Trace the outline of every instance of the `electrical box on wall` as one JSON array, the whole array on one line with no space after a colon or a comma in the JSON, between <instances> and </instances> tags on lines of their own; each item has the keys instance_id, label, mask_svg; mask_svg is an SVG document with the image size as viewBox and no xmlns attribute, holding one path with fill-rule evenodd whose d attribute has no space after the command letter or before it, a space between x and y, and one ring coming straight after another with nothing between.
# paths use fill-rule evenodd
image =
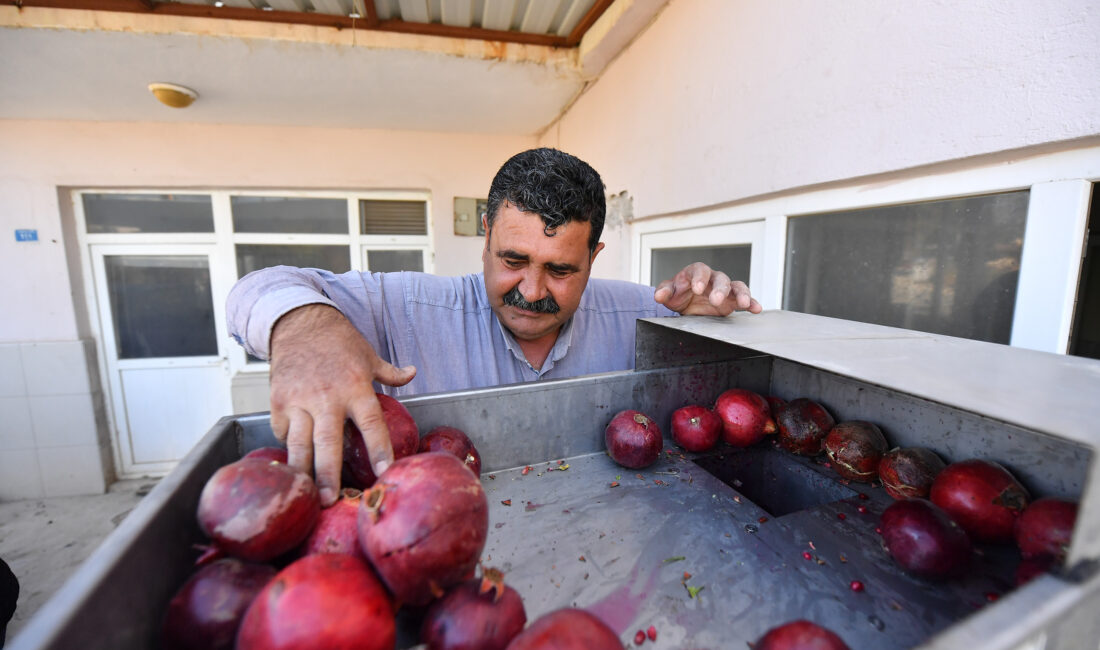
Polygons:
<instances>
[{"instance_id":1,"label":"electrical box on wall","mask_svg":"<svg viewBox=\"0 0 1100 650\"><path fill-rule=\"evenodd\" d=\"M482 216L487 210L487 199L480 199L464 197L454 197L454 234L464 236L481 236L485 233L482 221Z\"/></svg>"}]
</instances>

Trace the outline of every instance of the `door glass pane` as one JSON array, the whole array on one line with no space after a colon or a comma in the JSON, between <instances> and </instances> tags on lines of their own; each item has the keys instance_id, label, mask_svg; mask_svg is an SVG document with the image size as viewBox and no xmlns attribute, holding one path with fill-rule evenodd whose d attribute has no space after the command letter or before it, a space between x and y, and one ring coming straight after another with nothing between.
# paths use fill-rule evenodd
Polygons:
<instances>
[{"instance_id":1,"label":"door glass pane","mask_svg":"<svg viewBox=\"0 0 1100 650\"><path fill-rule=\"evenodd\" d=\"M213 214L211 200L208 195L163 194L82 194L87 233L213 233Z\"/></svg>"},{"instance_id":2,"label":"door glass pane","mask_svg":"<svg viewBox=\"0 0 1100 650\"><path fill-rule=\"evenodd\" d=\"M1010 338L1028 201L1028 191L791 218L788 223L784 309L1005 344Z\"/></svg>"},{"instance_id":3,"label":"door glass pane","mask_svg":"<svg viewBox=\"0 0 1100 650\"><path fill-rule=\"evenodd\" d=\"M665 280L670 279L686 266L694 262L702 262L714 269L725 273L732 279L750 283L751 244L738 245L710 247L694 247L659 249L653 249L651 256L651 286L655 286Z\"/></svg>"},{"instance_id":4,"label":"door glass pane","mask_svg":"<svg viewBox=\"0 0 1100 650\"><path fill-rule=\"evenodd\" d=\"M307 268L317 268L342 273L350 270L349 246L336 245L254 245L237 244L236 251L238 272L240 277L259 269L280 265L286 265Z\"/></svg>"},{"instance_id":5,"label":"door glass pane","mask_svg":"<svg viewBox=\"0 0 1100 650\"><path fill-rule=\"evenodd\" d=\"M348 207L347 200L320 198L272 197L232 196L231 204L234 231L241 233L298 233L321 234L348 234Z\"/></svg>"},{"instance_id":6,"label":"door glass pane","mask_svg":"<svg viewBox=\"0 0 1100 650\"><path fill-rule=\"evenodd\" d=\"M372 272L423 271L423 252L419 250L371 250L367 252L367 269Z\"/></svg>"},{"instance_id":7,"label":"door glass pane","mask_svg":"<svg viewBox=\"0 0 1100 650\"><path fill-rule=\"evenodd\" d=\"M163 357L207 356L218 354L208 260L206 256L128 256L105 256L106 277L115 330L116 345L120 359Z\"/></svg>"},{"instance_id":8,"label":"door glass pane","mask_svg":"<svg viewBox=\"0 0 1100 650\"><path fill-rule=\"evenodd\" d=\"M425 201L392 200L360 200L360 224L361 234L372 235L427 235L427 213Z\"/></svg>"}]
</instances>

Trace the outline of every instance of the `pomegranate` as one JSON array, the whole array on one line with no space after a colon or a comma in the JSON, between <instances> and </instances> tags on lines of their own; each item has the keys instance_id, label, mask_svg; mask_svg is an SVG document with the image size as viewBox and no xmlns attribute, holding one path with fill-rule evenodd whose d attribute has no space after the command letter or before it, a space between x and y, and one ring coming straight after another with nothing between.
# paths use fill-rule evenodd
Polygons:
<instances>
[{"instance_id":1,"label":"pomegranate","mask_svg":"<svg viewBox=\"0 0 1100 650\"><path fill-rule=\"evenodd\" d=\"M426 613L421 632L421 641L426 644L429 650L504 650L512 639L521 632L526 622L526 614L522 600L518 592L503 583L503 574L495 568L485 568L481 579L470 580L459 584L449 590L443 597L432 604Z\"/></svg>"},{"instance_id":2,"label":"pomegranate","mask_svg":"<svg viewBox=\"0 0 1100 650\"><path fill-rule=\"evenodd\" d=\"M478 476L481 472L481 460L480 455L467 435L459 429L447 426L441 426L433 429L419 441L418 452L437 451L445 451L451 453L461 460Z\"/></svg>"},{"instance_id":3,"label":"pomegranate","mask_svg":"<svg viewBox=\"0 0 1100 650\"><path fill-rule=\"evenodd\" d=\"M895 499L916 498L927 498L933 482L940 471L944 470L945 464L932 450L921 447L908 447L906 448L894 448L884 455L878 466L878 475L887 493Z\"/></svg>"},{"instance_id":4,"label":"pomegranate","mask_svg":"<svg viewBox=\"0 0 1100 650\"><path fill-rule=\"evenodd\" d=\"M1014 537L1021 554L1025 559L1041 556L1050 556L1060 563L1065 559L1070 544L1079 506L1076 502L1048 497L1038 499L1030 504L1017 519L1014 526Z\"/></svg>"},{"instance_id":5,"label":"pomegranate","mask_svg":"<svg viewBox=\"0 0 1100 650\"><path fill-rule=\"evenodd\" d=\"M770 414L770 410L767 401L757 393L747 390L734 388L721 393L717 399L714 410L723 423L722 438L725 442L736 447L748 447L758 442L766 435L775 433L776 425Z\"/></svg>"},{"instance_id":6,"label":"pomegranate","mask_svg":"<svg viewBox=\"0 0 1100 650\"><path fill-rule=\"evenodd\" d=\"M831 429L823 440L822 447L830 461L833 469L844 478L868 483L877 477L879 462L888 449L887 441L878 426L869 422L856 420L838 423Z\"/></svg>"},{"instance_id":7,"label":"pomegranate","mask_svg":"<svg viewBox=\"0 0 1100 650\"><path fill-rule=\"evenodd\" d=\"M422 606L440 596L444 590L472 575L488 533L488 502L479 480L458 458L446 452L427 452L400 459L387 469L362 499L358 516L359 541L363 551L399 602Z\"/></svg>"},{"instance_id":8,"label":"pomegranate","mask_svg":"<svg viewBox=\"0 0 1100 650\"><path fill-rule=\"evenodd\" d=\"M1028 505L1029 496L1025 488L1002 466L992 461L973 459L950 464L938 474L930 490L930 500L941 508L977 541L996 543L1010 543L1013 539L1013 531L1016 520Z\"/></svg>"},{"instance_id":9,"label":"pomegranate","mask_svg":"<svg viewBox=\"0 0 1100 650\"><path fill-rule=\"evenodd\" d=\"M849 646L838 636L830 630L807 620L796 620L771 629L752 646L756 650L849 650Z\"/></svg>"},{"instance_id":10,"label":"pomegranate","mask_svg":"<svg viewBox=\"0 0 1100 650\"><path fill-rule=\"evenodd\" d=\"M1022 559L1015 572L1015 584L1018 588L1052 569L1056 563L1054 558L1050 556L1037 556L1035 557Z\"/></svg>"},{"instance_id":11,"label":"pomegranate","mask_svg":"<svg viewBox=\"0 0 1100 650\"><path fill-rule=\"evenodd\" d=\"M891 556L907 571L919 576L936 579L949 578L960 574L968 567L972 552L971 542L965 531L940 508L930 501L923 499L909 499L893 502L882 514L880 526L885 545Z\"/></svg>"},{"instance_id":12,"label":"pomegranate","mask_svg":"<svg viewBox=\"0 0 1100 650\"><path fill-rule=\"evenodd\" d=\"M622 650L623 646L618 637L603 621L587 611L573 608L566 608L554 611L542 616L521 633L507 646L507 650L604 650L617 649Z\"/></svg>"},{"instance_id":13,"label":"pomegranate","mask_svg":"<svg viewBox=\"0 0 1100 650\"><path fill-rule=\"evenodd\" d=\"M417 452L419 441L419 431L415 422L408 410L396 399L380 393L376 393L390 437L395 460L409 456ZM359 428L349 419L345 424L343 447L343 481L346 486L364 490L374 484L375 478L366 446Z\"/></svg>"},{"instance_id":14,"label":"pomegranate","mask_svg":"<svg viewBox=\"0 0 1100 650\"><path fill-rule=\"evenodd\" d=\"M266 562L298 546L313 529L320 512L319 496L313 479L283 463L256 458L240 460L219 468L206 483L200 496L198 508L198 522L203 532L225 553L245 560Z\"/></svg>"},{"instance_id":15,"label":"pomegranate","mask_svg":"<svg viewBox=\"0 0 1100 650\"><path fill-rule=\"evenodd\" d=\"M191 576L170 601L163 621L161 647L167 650L232 650L241 620L253 599L276 574L276 569L267 565L248 563L231 558L219 560L203 567Z\"/></svg>"},{"instance_id":16,"label":"pomegranate","mask_svg":"<svg viewBox=\"0 0 1100 650\"><path fill-rule=\"evenodd\" d=\"M634 469L644 468L657 460L663 445L663 437L655 421L637 410L625 410L616 414L605 429L605 441L608 453L614 461L623 466Z\"/></svg>"},{"instance_id":17,"label":"pomegranate","mask_svg":"<svg viewBox=\"0 0 1100 650\"><path fill-rule=\"evenodd\" d=\"M362 559L342 554L322 553L301 558L290 564L273 578L254 600L244 616L237 638L237 650L310 650L318 648L393 649L396 641L395 609L389 595L366 563Z\"/></svg>"},{"instance_id":18,"label":"pomegranate","mask_svg":"<svg viewBox=\"0 0 1100 650\"><path fill-rule=\"evenodd\" d=\"M358 509L362 492L353 488L344 488L336 502L321 511L316 525L300 547L300 555L307 555L321 553L341 553L355 556L365 559L358 544L358 534L357 521Z\"/></svg>"},{"instance_id":19,"label":"pomegranate","mask_svg":"<svg viewBox=\"0 0 1100 650\"><path fill-rule=\"evenodd\" d=\"M714 412L704 406L690 405L678 409L672 414L671 423L671 432L674 442L686 450L693 452L701 452L709 450L716 444L721 433L722 421Z\"/></svg>"},{"instance_id":20,"label":"pomegranate","mask_svg":"<svg viewBox=\"0 0 1100 650\"><path fill-rule=\"evenodd\" d=\"M833 417L819 404L807 398L797 398L789 402L779 415L778 422L780 446L793 453L806 456L815 456L820 453L822 441L835 424Z\"/></svg>"},{"instance_id":21,"label":"pomegranate","mask_svg":"<svg viewBox=\"0 0 1100 650\"><path fill-rule=\"evenodd\" d=\"M242 457L245 458L259 458L286 464L288 460L288 453L285 448L277 447L260 447L249 452Z\"/></svg>"},{"instance_id":22,"label":"pomegranate","mask_svg":"<svg viewBox=\"0 0 1100 650\"><path fill-rule=\"evenodd\" d=\"M768 402L770 415L774 420L778 421L778 416L782 409L786 407L787 401L779 397L770 395L765 397L766 401Z\"/></svg>"}]
</instances>

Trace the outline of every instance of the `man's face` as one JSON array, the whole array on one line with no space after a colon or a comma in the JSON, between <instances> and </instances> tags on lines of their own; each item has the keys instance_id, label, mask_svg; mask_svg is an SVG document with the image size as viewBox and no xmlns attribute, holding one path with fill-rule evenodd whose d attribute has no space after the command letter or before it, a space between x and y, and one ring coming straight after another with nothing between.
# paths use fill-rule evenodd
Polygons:
<instances>
[{"instance_id":1,"label":"man's face","mask_svg":"<svg viewBox=\"0 0 1100 650\"><path fill-rule=\"evenodd\" d=\"M604 247L601 242L590 256L588 249L589 223L568 222L556 229L552 238L545 234L543 221L537 214L521 211L509 202L503 202L491 229L486 228L486 244L483 254L485 284L490 303L499 320L520 340L532 341L556 334L561 325L575 313L588 280L595 255Z\"/></svg>"}]
</instances>

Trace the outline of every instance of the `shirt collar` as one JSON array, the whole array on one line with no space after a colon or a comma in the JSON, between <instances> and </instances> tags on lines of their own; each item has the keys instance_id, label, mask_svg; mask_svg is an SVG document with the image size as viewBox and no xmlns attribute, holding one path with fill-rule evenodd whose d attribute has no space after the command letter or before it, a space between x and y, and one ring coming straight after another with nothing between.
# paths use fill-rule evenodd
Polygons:
<instances>
[{"instance_id":1,"label":"shirt collar","mask_svg":"<svg viewBox=\"0 0 1100 650\"><path fill-rule=\"evenodd\" d=\"M575 315L565 322L559 331L558 336L541 369L536 371L528 361L514 336L500 321L494 311L494 316L507 347L515 357L518 360L536 372L537 376L541 377L552 369L555 363L563 358L570 347Z\"/></svg>"}]
</instances>

